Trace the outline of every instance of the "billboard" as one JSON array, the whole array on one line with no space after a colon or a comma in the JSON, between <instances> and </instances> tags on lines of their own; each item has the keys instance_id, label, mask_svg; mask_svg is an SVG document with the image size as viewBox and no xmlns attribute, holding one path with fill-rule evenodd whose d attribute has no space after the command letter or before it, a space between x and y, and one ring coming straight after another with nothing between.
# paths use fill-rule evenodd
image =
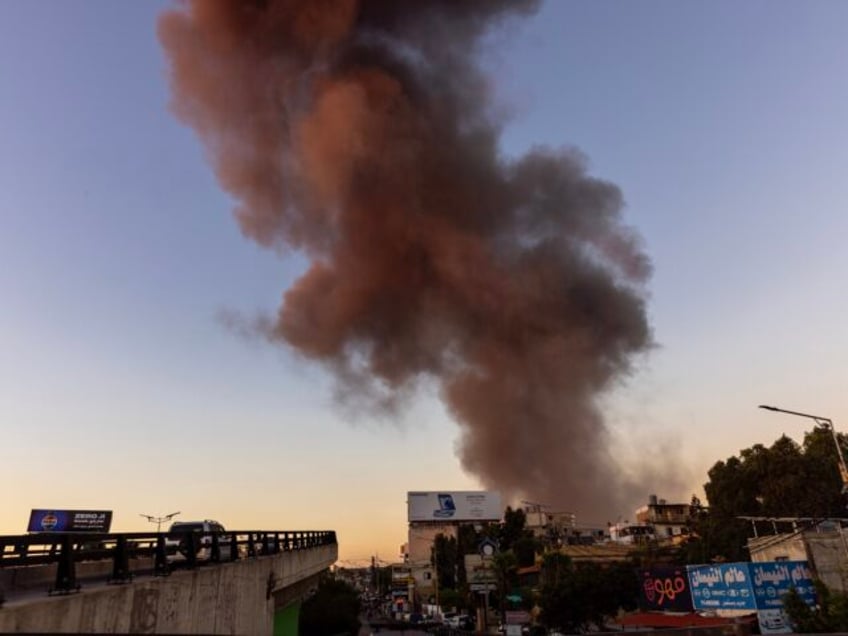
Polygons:
<instances>
[{"instance_id":1,"label":"billboard","mask_svg":"<svg viewBox=\"0 0 848 636\"><path fill-rule=\"evenodd\" d=\"M499 521L502 516L502 510L500 493L491 491L424 491L407 493L408 514L408 521L431 521L444 522L467 521Z\"/></svg>"},{"instance_id":2,"label":"billboard","mask_svg":"<svg viewBox=\"0 0 848 636\"><path fill-rule=\"evenodd\" d=\"M692 612L693 606L686 567L656 566L639 570L641 605L645 611L661 611Z\"/></svg>"},{"instance_id":3,"label":"billboard","mask_svg":"<svg viewBox=\"0 0 848 636\"><path fill-rule=\"evenodd\" d=\"M783 607L783 596L793 587L808 605L814 605L816 601L815 587L806 561L778 561L770 562L736 563L717 565L687 567L694 608L699 610L710 609L732 609L759 610L762 615L776 618Z\"/></svg>"},{"instance_id":4,"label":"billboard","mask_svg":"<svg viewBox=\"0 0 848 636\"><path fill-rule=\"evenodd\" d=\"M715 565L687 566L688 575L693 605L696 610L732 609L737 610L756 610L755 596L747 563L732 563Z\"/></svg>"},{"instance_id":5,"label":"billboard","mask_svg":"<svg viewBox=\"0 0 848 636\"><path fill-rule=\"evenodd\" d=\"M816 594L811 572L806 561L783 561L781 562L758 562L749 564L749 568L758 611L758 620L762 634L783 634L792 632L791 624L783 609L783 596L793 587L804 602L811 606L816 604Z\"/></svg>"},{"instance_id":6,"label":"billboard","mask_svg":"<svg viewBox=\"0 0 848 636\"><path fill-rule=\"evenodd\" d=\"M71 510L43 509L33 509L30 515L27 532L81 532L108 533L111 525L112 511Z\"/></svg>"},{"instance_id":7,"label":"billboard","mask_svg":"<svg viewBox=\"0 0 848 636\"><path fill-rule=\"evenodd\" d=\"M813 606L816 602L816 594L811 572L806 561L780 561L776 562L757 562L749 564L753 588L758 609L774 609L783 607L783 596L793 587L802 599L809 605Z\"/></svg>"}]
</instances>

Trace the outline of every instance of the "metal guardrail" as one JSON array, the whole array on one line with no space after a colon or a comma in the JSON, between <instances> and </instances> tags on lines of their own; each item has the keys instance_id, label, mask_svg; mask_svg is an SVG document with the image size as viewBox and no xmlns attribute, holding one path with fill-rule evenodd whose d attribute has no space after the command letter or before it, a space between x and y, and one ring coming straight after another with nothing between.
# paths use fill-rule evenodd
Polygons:
<instances>
[{"instance_id":1,"label":"metal guardrail","mask_svg":"<svg viewBox=\"0 0 848 636\"><path fill-rule=\"evenodd\" d=\"M176 566L194 568L203 563L218 563L236 561L240 559L308 549L337 543L335 531L227 531L216 533L186 532L169 533L38 533L14 536L0 536L0 568L52 565L57 565L54 585L48 589L48 594L80 591L81 585L76 576L76 563L112 560L112 572L108 579L108 583L127 583L135 576L130 566L131 559L152 559L154 576L168 576Z\"/></svg>"}]
</instances>

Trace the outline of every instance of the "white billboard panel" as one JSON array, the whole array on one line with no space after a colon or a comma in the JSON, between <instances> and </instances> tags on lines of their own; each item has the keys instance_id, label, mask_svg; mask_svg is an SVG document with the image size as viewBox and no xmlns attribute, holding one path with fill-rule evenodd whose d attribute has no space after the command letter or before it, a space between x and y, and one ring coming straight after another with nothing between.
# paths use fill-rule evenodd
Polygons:
<instances>
[{"instance_id":1,"label":"white billboard panel","mask_svg":"<svg viewBox=\"0 0 848 636\"><path fill-rule=\"evenodd\" d=\"M428 492L408 492L408 521L436 521L441 522L466 521L500 521L502 514L501 498L500 493L491 491L430 491Z\"/></svg>"}]
</instances>

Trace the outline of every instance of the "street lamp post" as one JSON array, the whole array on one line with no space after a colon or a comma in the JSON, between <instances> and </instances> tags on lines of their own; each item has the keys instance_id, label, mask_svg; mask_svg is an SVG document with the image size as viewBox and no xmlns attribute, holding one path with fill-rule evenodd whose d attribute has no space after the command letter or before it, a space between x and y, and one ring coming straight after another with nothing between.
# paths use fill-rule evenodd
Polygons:
<instances>
[{"instance_id":1,"label":"street lamp post","mask_svg":"<svg viewBox=\"0 0 848 636\"><path fill-rule=\"evenodd\" d=\"M841 446L839 442L838 437L831 419L823 417L795 411L788 410L768 405L759 405L759 408L771 411L778 412L803 417L814 420L819 425L830 430L837 450L838 462L839 471L843 486L842 490L843 494L848 493L848 471Z\"/></svg>"},{"instance_id":2,"label":"street lamp post","mask_svg":"<svg viewBox=\"0 0 848 636\"><path fill-rule=\"evenodd\" d=\"M161 532L161 525L162 523L170 520L181 513L178 511L159 517L140 513L140 516L146 518L149 522L157 524L157 533Z\"/></svg>"}]
</instances>

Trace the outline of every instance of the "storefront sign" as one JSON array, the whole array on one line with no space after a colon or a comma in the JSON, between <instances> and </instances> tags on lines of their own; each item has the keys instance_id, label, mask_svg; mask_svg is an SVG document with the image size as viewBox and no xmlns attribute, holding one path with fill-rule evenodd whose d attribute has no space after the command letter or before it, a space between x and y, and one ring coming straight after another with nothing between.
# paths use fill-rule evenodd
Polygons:
<instances>
[{"instance_id":1,"label":"storefront sign","mask_svg":"<svg viewBox=\"0 0 848 636\"><path fill-rule=\"evenodd\" d=\"M664 611L687 612L692 611L693 607L686 567L653 567L652 568L639 570L641 585L641 602L643 609L650 611Z\"/></svg>"},{"instance_id":2,"label":"storefront sign","mask_svg":"<svg viewBox=\"0 0 848 636\"><path fill-rule=\"evenodd\" d=\"M811 574L806 561L779 561L777 562L760 562L750 563L749 568L758 611L758 620L762 634L783 634L792 632L791 625L783 609L783 597L793 588L808 605L814 606L816 602L816 593Z\"/></svg>"},{"instance_id":3,"label":"storefront sign","mask_svg":"<svg viewBox=\"0 0 848 636\"><path fill-rule=\"evenodd\" d=\"M687 570L694 609L699 610L729 609L738 610L756 610L755 596L747 563L733 563L729 564L695 566L687 566Z\"/></svg>"}]
</instances>

